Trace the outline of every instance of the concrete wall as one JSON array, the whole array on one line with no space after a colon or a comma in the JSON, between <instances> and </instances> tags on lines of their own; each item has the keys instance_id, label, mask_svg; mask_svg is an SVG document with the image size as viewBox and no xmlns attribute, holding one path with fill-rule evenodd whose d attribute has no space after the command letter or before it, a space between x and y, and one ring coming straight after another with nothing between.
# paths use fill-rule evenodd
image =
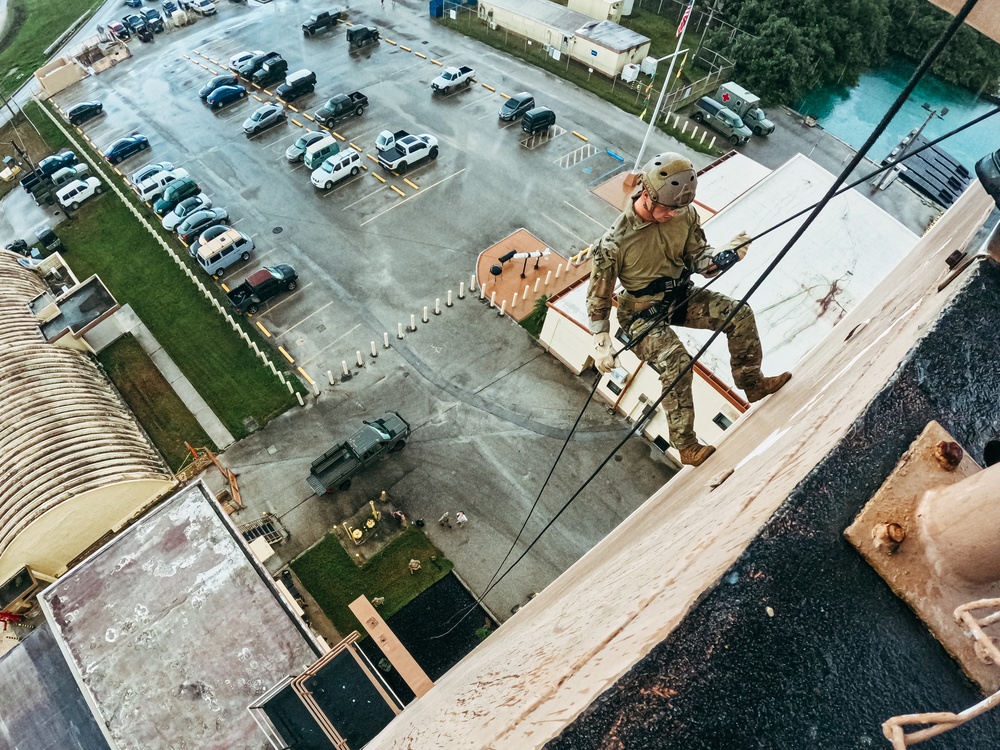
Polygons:
<instances>
[{"instance_id":1,"label":"concrete wall","mask_svg":"<svg viewBox=\"0 0 1000 750\"><path fill-rule=\"evenodd\" d=\"M88 75L85 69L73 60L60 57L37 70L34 75L41 88L48 96L52 96L80 81Z\"/></svg>"}]
</instances>

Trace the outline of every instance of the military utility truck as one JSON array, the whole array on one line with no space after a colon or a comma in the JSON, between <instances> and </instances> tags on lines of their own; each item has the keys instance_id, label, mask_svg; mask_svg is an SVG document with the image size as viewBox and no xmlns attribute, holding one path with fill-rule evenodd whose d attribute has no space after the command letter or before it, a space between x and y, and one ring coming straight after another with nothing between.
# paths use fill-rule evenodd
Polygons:
<instances>
[{"instance_id":1,"label":"military utility truck","mask_svg":"<svg viewBox=\"0 0 1000 750\"><path fill-rule=\"evenodd\" d=\"M336 489L346 492L350 487L353 476L386 453L400 451L405 445L405 441L411 431L409 424L396 412L386 412L381 418L371 421L365 421L364 426L344 442L336 445L314 461L311 465L307 482L316 494L327 494Z\"/></svg>"},{"instance_id":2,"label":"military utility truck","mask_svg":"<svg viewBox=\"0 0 1000 750\"><path fill-rule=\"evenodd\" d=\"M767 118L763 109L759 105L761 100L756 95L734 82L727 82L722 85L712 97L724 107L736 113L742 120L746 127L750 129L754 135L765 136L773 132L775 128L774 123Z\"/></svg>"}]
</instances>

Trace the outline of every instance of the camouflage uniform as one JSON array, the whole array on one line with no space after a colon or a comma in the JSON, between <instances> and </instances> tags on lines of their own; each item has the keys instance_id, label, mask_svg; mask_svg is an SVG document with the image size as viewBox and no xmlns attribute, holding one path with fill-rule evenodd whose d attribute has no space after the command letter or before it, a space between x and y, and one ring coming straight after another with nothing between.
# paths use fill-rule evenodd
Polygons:
<instances>
[{"instance_id":1,"label":"camouflage uniform","mask_svg":"<svg viewBox=\"0 0 1000 750\"><path fill-rule=\"evenodd\" d=\"M690 205L677 209L674 218L662 223L646 223L634 212L634 195L621 215L603 237L592 246L593 263L587 298L591 333L608 332L613 293L618 280L626 289L618 294L617 317L620 326L633 339L652 324L652 328L633 349L634 353L657 368L664 388L671 386L692 359L669 324L714 330L731 314L737 302L719 293L695 287L687 280L673 297L670 315L653 323L637 315L672 295L660 293L637 296L627 290L641 291L657 279L665 277L680 279L688 273L714 276L713 249L708 245L695 208ZM725 329L735 385L744 389L756 386L761 380L762 350L753 312L745 304ZM679 451L696 444L692 390L692 374L689 369L662 401L667 417L671 442Z\"/></svg>"}]
</instances>

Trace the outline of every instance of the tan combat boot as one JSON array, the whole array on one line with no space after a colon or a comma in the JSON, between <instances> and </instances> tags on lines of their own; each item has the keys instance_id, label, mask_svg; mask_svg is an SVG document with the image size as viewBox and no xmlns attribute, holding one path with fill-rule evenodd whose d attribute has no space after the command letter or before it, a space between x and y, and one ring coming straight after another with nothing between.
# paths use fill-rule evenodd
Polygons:
<instances>
[{"instance_id":1,"label":"tan combat boot","mask_svg":"<svg viewBox=\"0 0 1000 750\"><path fill-rule=\"evenodd\" d=\"M777 376L769 377L763 377L756 386L744 389L748 402L754 402L759 401L782 388L792 377L791 372L786 372Z\"/></svg>"},{"instance_id":2,"label":"tan combat boot","mask_svg":"<svg viewBox=\"0 0 1000 750\"><path fill-rule=\"evenodd\" d=\"M679 450L682 465L699 466L710 456L716 451L715 446L695 444L695 445Z\"/></svg>"}]
</instances>

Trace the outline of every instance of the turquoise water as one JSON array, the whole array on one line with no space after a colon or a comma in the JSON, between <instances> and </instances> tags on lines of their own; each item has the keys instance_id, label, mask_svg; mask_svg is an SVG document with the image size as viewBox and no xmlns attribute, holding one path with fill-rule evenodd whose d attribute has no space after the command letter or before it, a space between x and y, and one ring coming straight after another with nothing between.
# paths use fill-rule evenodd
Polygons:
<instances>
[{"instance_id":1,"label":"turquoise water","mask_svg":"<svg viewBox=\"0 0 1000 750\"><path fill-rule=\"evenodd\" d=\"M808 94L797 110L803 114L814 114L825 129L856 149L862 145L914 72L916 64L899 59L887 67L862 76L858 86L852 89L824 88ZM934 117L921 133L931 140L990 110L996 106L972 93L956 87L930 75L925 75L914 91L869 153L869 158L877 162L885 158L906 134L923 123L930 113L921 106L926 102L933 109L949 108L944 118ZM1000 113L943 142L939 145L970 170L982 156L1000 147Z\"/></svg>"}]
</instances>

